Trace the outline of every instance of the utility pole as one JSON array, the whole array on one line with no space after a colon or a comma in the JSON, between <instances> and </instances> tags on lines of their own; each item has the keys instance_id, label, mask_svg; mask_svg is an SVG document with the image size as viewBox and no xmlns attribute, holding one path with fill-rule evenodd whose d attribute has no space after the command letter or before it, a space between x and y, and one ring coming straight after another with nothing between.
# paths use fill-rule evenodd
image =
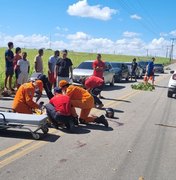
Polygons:
<instances>
[{"instance_id":1,"label":"utility pole","mask_svg":"<svg viewBox=\"0 0 176 180\"><path fill-rule=\"evenodd\" d=\"M168 58L169 47L171 46L167 46L166 51L166 58Z\"/></svg>"},{"instance_id":2,"label":"utility pole","mask_svg":"<svg viewBox=\"0 0 176 180\"><path fill-rule=\"evenodd\" d=\"M173 58L173 52L174 42L176 39L176 38L170 38L171 42L170 56L170 62Z\"/></svg>"}]
</instances>

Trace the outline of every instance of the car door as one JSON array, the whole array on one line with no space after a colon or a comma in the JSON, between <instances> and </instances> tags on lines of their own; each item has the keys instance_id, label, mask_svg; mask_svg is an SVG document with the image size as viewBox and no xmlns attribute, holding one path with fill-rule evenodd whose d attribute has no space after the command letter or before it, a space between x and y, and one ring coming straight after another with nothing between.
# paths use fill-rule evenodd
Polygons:
<instances>
[{"instance_id":1,"label":"car door","mask_svg":"<svg viewBox=\"0 0 176 180\"><path fill-rule=\"evenodd\" d=\"M105 83L113 82L112 81L113 75L112 68L111 64L108 62L106 62L106 68L103 74Z\"/></svg>"},{"instance_id":2,"label":"car door","mask_svg":"<svg viewBox=\"0 0 176 180\"><path fill-rule=\"evenodd\" d=\"M123 62L121 65L122 73L122 77L125 78L126 78L126 74L127 70L126 72L125 64Z\"/></svg>"}]
</instances>

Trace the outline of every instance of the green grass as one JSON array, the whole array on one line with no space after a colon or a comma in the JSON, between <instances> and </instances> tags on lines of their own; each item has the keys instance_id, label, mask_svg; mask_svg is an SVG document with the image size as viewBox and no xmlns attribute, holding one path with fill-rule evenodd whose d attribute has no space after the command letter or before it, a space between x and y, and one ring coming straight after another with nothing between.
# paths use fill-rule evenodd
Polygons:
<instances>
[{"instance_id":1,"label":"green grass","mask_svg":"<svg viewBox=\"0 0 176 180\"><path fill-rule=\"evenodd\" d=\"M70 51L68 55L68 57L72 60L74 68L75 67L76 67L82 62L86 60L92 60L96 59L96 54L94 53L90 53L74 52ZM135 56L120 55L108 54L102 54L102 59L106 61L113 61L130 62ZM5 76L4 72L5 66L5 60L4 55L6 48L0 48L0 60L1 64L0 69L0 88L2 88L4 84L4 80ZM28 55L27 59L30 61L30 73L31 75L33 71L34 73L34 59L37 54L38 54L38 50L36 49L22 49L22 52L26 51ZM48 49L49 50L44 50L43 63L44 61L44 72L47 73L48 65L48 60L51 55L53 55L53 51ZM170 64L169 59L160 57L157 57L156 59L156 63L161 63L165 65ZM138 61L139 60L147 60L152 58L150 57L136 57ZM15 52L15 49L13 49L13 52Z\"/></svg>"}]
</instances>

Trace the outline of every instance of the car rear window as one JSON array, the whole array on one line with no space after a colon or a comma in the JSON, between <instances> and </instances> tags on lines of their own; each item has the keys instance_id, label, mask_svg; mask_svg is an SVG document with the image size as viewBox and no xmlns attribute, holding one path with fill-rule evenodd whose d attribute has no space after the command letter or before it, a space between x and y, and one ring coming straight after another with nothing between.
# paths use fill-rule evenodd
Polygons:
<instances>
[{"instance_id":1,"label":"car rear window","mask_svg":"<svg viewBox=\"0 0 176 180\"><path fill-rule=\"evenodd\" d=\"M92 64L92 62L85 62L81 63L78 67L80 69L93 69Z\"/></svg>"}]
</instances>

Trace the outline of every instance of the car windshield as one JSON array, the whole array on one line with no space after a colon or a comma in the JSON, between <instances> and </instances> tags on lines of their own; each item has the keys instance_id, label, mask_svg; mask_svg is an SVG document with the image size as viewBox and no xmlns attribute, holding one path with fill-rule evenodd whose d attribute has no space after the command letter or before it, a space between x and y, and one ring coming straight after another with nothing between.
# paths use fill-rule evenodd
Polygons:
<instances>
[{"instance_id":1,"label":"car windshield","mask_svg":"<svg viewBox=\"0 0 176 180\"><path fill-rule=\"evenodd\" d=\"M115 62L111 63L112 65L112 67L117 68L121 68L121 64L120 63L116 63Z\"/></svg>"},{"instance_id":2,"label":"car windshield","mask_svg":"<svg viewBox=\"0 0 176 180\"><path fill-rule=\"evenodd\" d=\"M81 69L93 69L92 64L92 62L83 62L76 68Z\"/></svg>"},{"instance_id":3,"label":"car windshield","mask_svg":"<svg viewBox=\"0 0 176 180\"><path fill-rule=\"evenodd\" d=\"M162 67L164 65L160 64L154 64L155 67Z\"/></svg>"}]
</instances>

